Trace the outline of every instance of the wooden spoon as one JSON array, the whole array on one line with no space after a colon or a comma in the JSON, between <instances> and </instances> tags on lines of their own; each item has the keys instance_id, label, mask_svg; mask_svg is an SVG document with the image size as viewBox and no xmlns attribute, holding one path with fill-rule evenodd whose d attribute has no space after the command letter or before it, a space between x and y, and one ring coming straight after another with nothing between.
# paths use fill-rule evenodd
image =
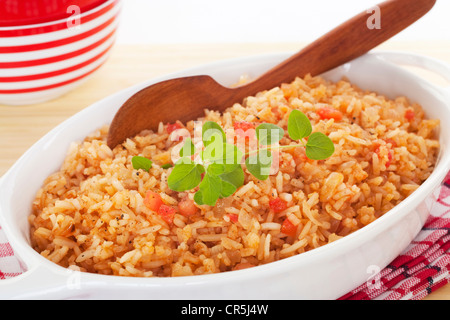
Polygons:
<instances>
[{"instance_id":1,"label":"wooden spoon","mask_svg":"<svg viewBox=\"0 0 450 320\"><path fill-rule=\"evenodd\" d=\"M370 10L361 13L342 24L306 47L296 54L248 84L234 88L223 87L209 76L204 75L178 78L165 81L152 85L139 91L126 101L118 111L110 126L107 142L111 148L146 129L156 130L160 122L171 123L178 120L184 123L204 116L204 108L222 111L247 97L282 84L292 82L297 77L302 77L309 73L314 76L323 73L364 54L381 43L395 35L427 13L435 5L435 0L390 0L382 3Z\"/></svg>"}]
</instances>

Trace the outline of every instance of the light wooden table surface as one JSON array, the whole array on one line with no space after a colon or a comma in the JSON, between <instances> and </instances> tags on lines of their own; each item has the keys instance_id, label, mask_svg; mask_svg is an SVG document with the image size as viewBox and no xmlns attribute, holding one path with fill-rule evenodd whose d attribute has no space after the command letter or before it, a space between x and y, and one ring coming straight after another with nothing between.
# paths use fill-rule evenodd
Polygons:
<instances>
[{"instance_id":1,"label":"light wooden table surface","mask_svg":"<svg viewBox=\"0 0 450 320\"><path fill-rule=\"evenodd\" d=\"M144 45L116 45L113 49L111 56L105 65L86 82L73 91L58 99L37 105L20 107L0 106L0 177L4 174L25 151L49 131L63 121L89 105L103 98L120 90L149 79L172 72L214 61L257 54L299 50L304 44L294 43L268 44L255 43L253 44L212 44ZM450 43L423 42L419 43L396 42L392 41L381 46L375 50L400 50L427 55L450 63ZM450 284L429 295L426 299L450 299Z\"/></svg>"}]
</instances>

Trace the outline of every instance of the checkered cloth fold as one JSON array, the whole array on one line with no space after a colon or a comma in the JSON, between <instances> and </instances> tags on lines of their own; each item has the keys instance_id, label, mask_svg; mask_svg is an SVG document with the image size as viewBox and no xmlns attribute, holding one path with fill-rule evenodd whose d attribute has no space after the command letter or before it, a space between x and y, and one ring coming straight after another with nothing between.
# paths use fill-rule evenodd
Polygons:
<instances>
[{"instance_id":1,"label":"checkered cloth fold","mask_svg":"<svg viewBox=\"0 0 450 320\"><path fill-rule=\"evenodd\" d=\"M420 232L405 250L375 277L343 296L338 300L417 300L422 299L432 292L450 282L450 172L446 178L440 190L431 214ZM20 275L26 270L20 261L15 255L0 226L0 281Z\"/></svg>"},{"instance_id":2,"label":"checkered cloth fold","mask_svg":"<svg viewBox=\"0 0 450 320\"><path fill-rule=\"evenodd\" d=\"M20 260L15 256L14 252L5 235L0 225L0 280L12 278L21 274L26 270Z\"/></svg>"},{"instance_id":3,"label":"checkered cloth fold","mask_svg":"<svg viewBox=\"0 0 450 320\"><path fill-rule=\"evenodd\" d=\"M450 172L446 178L436 198L429 217L420 232L405 250L375 277L373 277L366 282L340 298L340 300L417 300L422 299L450 281Z\"/></svg>"}]
</instances>

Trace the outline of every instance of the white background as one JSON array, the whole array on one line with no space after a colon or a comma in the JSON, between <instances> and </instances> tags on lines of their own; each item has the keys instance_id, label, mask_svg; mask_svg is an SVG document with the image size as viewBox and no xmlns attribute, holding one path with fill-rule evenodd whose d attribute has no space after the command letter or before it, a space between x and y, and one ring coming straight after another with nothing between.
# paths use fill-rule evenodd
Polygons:
<instances>
[{"instance_id":1,"label":"white background","mask_svg":"<svg viewBox=\"0 0 450 320\"><path fill-rule=\"evenodd\" d=\"M383 1L362 0L222 0L123 0L123 9L117 42L129 44L144 43L156 44L179 43L219 43L262 42L308 42L314 40L344 21L359 13L366 10ZM450 0L437 0L435 7L423 18L393 38L400 41L433 40L450 41Z\"/></svg>"}]
</instances>

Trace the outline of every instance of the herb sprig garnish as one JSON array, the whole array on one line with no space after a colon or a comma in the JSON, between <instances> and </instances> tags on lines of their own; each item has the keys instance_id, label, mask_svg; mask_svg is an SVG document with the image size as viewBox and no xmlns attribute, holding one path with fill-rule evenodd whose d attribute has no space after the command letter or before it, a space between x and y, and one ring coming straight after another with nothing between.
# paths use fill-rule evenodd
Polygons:
<instances>
[{"instance_id":1,"label":"herb sprig garnish","mask_svg":"<svg viewBox=\"0 0 450 320\"><path fill-rule=\"evenodd\" d=\"M247 170L255 177L260 180L266 180L269 176L273 161L272 152L287 148L304 147L306 156L313 160L323 160L329 158L334 152L334 145L330 138L321 132L312 132L311 122L305 114L298 110L294 110L289 114L287 130L289 138L300 143L280 146L279 141L283 138L285 133L283 129L277 125L265 123L260 124L255 130L258 148L245 153L239 149L236 145L228 143L224 132L220 125L212 121L205 122L202 127L202 135L203 149L198 151L190 138L186 138L180 151L180 159L175 163L167 181L170 189L179 192L187 191L199 187L194 196L194 201L199 205L207 205L214 206L218 199L228 197L235 193L237 189L244 184L244 173L241 163L244 158ZM143 166L141 157L133 157L133 166L136 170L140 168L148 170L148 162ZM200 157L193 158L198 153Z\"/></svg>"},{"instance_id":2,"label":"herb sprig garnish","mask_svg":"<svg viewBox=\"0 0 450 320\"><path fill-rule=\"evenodd\" d=\"M135 170L137 170L141 169L148 172L149 170L152 166L152 161L149 159L145 157L139 156L134 156L132 159L132 165Z\"/></svg>"}]
</instances>

